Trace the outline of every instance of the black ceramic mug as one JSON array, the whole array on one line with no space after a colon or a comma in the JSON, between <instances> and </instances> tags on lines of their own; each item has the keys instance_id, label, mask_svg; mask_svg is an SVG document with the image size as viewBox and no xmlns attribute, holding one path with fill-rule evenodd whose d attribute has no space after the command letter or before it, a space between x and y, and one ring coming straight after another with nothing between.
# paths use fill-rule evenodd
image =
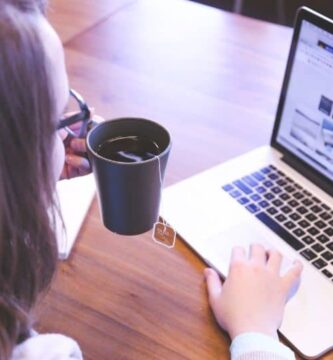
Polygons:
<instances>
[{"instance_id":1,"label":"black ceramic mug","mask_svg":"<svg viewBox=\"0 0 333 360\"><path fill-rule=\"evenodd\" d=\"M94 127L87 135L87 149L89 158L95 178L100 210L104 225L113 232L124 235L134 235L143 233L151 229L158 218L163 179L171 146L171 140L169 132L162 126L150 120L138 118L120 118L102 122ZM145 139L155 145L158 149L150 158L131 162L112 156L106 156L103 152L103 144L127 138L134 138Z\"/></svg>"}]
</instances>

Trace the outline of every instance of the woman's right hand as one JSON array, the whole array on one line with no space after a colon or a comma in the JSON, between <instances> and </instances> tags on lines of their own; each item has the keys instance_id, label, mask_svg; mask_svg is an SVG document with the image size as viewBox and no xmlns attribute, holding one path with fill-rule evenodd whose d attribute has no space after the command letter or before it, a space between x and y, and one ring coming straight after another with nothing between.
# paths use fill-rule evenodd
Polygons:
<instances>
[{"instance_id":1,"label":"woman's right hand","mask_svg":"<svg viewBox=\"0 0 333 360\"><path fill-rule=\"evenodd\" d=\"M229 274L223 285L217 273L211 269L205 269L204 273L207 284L210 304L216 319L220 326L229 333L231 340L241 333L250 332L258 332L275 337L277 336L277 330L281 324L285 305L288 300L288 296L293 288L299 282L302 269L302 265L300 261L295 261L292 267L282 276L280 274L280 268L282 260L281 254L274 250L267 252L261 245L253 244L250 249L249 259L246 257L244 248L236 247L233 249L229 272Z\"/></svg>"}]
</instances>

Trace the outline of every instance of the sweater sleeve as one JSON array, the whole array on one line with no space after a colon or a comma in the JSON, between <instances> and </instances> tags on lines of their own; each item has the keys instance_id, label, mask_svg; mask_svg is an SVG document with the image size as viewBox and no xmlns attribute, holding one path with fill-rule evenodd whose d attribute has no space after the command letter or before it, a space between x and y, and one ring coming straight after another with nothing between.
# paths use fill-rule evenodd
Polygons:
<instances>
[{"instance_id":1,"label":"sweater sleeve","mask_svg":"<svg viewBox=\"0 0 333 360\"><path fill-rule=\"evenodd\" d=\"M35 360L39 359L48 360L81 360L83 359L81 351L76 341L66 336L59 334L39 334L31 337L14 348L12 355L11 360Z\"/></svg>"},{"instance_id":2,"label":"sweater sleeve","mask_svg":"<svg viewBox=\"0 0 333 360\"><path fill-rule=\"evenodd\" d=\"M230 349L231 355L231 360L295 360L295 356L293 352L287 347L274 338L264 334L252 332L244 333L237 336L233 339Z\"/></svg>"}]
</instances>

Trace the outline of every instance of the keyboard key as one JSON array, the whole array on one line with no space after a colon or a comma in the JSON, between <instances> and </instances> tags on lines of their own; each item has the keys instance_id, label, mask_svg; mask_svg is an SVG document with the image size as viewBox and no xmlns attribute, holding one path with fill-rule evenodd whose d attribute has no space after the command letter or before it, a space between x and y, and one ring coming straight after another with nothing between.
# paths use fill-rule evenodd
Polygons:
<instances>
[{"instance_id":1,"label":"keyboard key","mask_svg":"<svg viewBox=\"0 0 333 360\"><path fill-rule=\"evenodd\" d=\"M293 194L294 198L299 199L297 200L304 198L304 195L302 193L298 192L297 192Z\"/></svg>"},{"instance_id":2,"label":"keyboard key","mask_svg":"<svg viewBox=\"0 0 333 360\"><path fill-rule=\"evenodd\" d=\"M302 204L305 206L309 206L313 204L313 203L310 199L306 198L307 199L302 200Z\"/></svg>"},{"instance_id":3,"label":"keyboard key","mask_svg":"<svg viewBox=\"0 0 333 360\"><path fill-rule=\"evenodd\" d=\"M285 224L284 222L284 226L288 228L288 229L292 229L296 227L296 226L293 222L289 221L288 220Z\"/></svg>"},{"instance_id":4,"label":"keyboard key","mask_svg":"<svg viewBox=\"0 0 333 360\"><path fill-rule=\"evenodd\" d=\"M333 274L329 271L326 269L325 268L322 272L326 277L331 278L332 278Z\"/></svg>"},{"instance_id":5,"label":"keyboard key","mask_svg":"<svg viewBox=\"0 0 333 360\"><path fill-rule=\"evenodd\" d=\"M314 202L319 203L320 203L320 200L317 198L313 196L312 199Z\"/></svg>"},{"instance_id":6,"label":"keyboard key","mask_svg":"<svg viewBox=\"0 0 333 360\"><path fill-rule=\"evenodd\" d=\"M314 225L320 229L322 229L326 227L326 225L323 221L319 220L315 222Z\"/></svg>"},{"instance_id":7,"label":"keyboard key","mask_svg":"<svg viewBox=\"0 0 333 360\"><path fill-rule=\"evenodd\" d=\"M304 245L292 235L281 226L273 219L268 215L262 212L255 215L260 220L273 231L283 239L287 243L293 248L297 250L303 249Z\"/></svg>"},{"instance_id":8,"label":"keyboard key","mask_svg":"<svg viewBox=\"0 0 333 360\"><path fill-rule=\"evenodd\" d=\"M310 221L315 221L317 218L317 216L312 213L310 213L305 216L307 220L308 219Z\"/></svg>"},{"instance_id":9,"label":"keyboard key","mask_svg":"<svg viewBox=\"0 0 333 360\"><path fill-rule=\"evenodd\" d=\"M321 269L327 265L327 264L328 263L323 260L319 258L319 259L316 260L311 263L318 269Z\"/></svg>"},{"instance_id":10,"label":"keyboard key","mask_svg":"<svg viewBox=\"0 0 333 360\"><path fill-rule=\"evenodd\" d=\"M255 204L252 203L248 205L247 204L246 209L252 213L255 213L259 211L261 209Z\"/></svg>"},{"instance_id":11,"label":"keyboard key","mask_svg":"<svg viewBox=\"0 0 333 360\"><path fill-rule=\"evenodd\" d=\"M273 186L274 184L273 185L272 181L268 180L264 180L262 184L267 187L268 187L268 188Z\"/></svg>"},{"instance_id":12,"label":"keyboard key","mask_svg":"<svg viewBox=\"0 0 333 360\"><path fill-rule=\"evenodd\" d=\"M266 168L262 168L260 171L265 174L269 174L271 171L272 170L268 167L264 167Z\"/></svg>"},{"instance_id":13,"label":"keyboard key","mask_svg":"<svg viewBox=\"0 0 333 360\"><path fill-rule=\"evenodd\" d=\"M302 237L302 241L308 245L312 244L314 241L314 239L310 236L309 235L305 236L303 239Z\"/></svg>"},{"instance_id":14,"label":"keyboard key","mask_svg":"<svg viewBox=\"0 0 333 360\"><path fill-rule=\"evenodd\" d=\"M315 205L310 208L312 212L316 213L316 214L320 212L321 212L322 209L317 205Z\"/></svg>"},{"instance_id":15,"label":"keyboard key","mask_svg":"<svg viewBox=\"0 0 333 360\"><path fill-rule=\"evenodd\" d=\"M304 249L306 250L303 250L300 254L305 258L310 261L311 260L315 259L317 256L313 251L309 249Z\"/></svg>"},{"instance_id":16,"label":"keyboard key","mask_svg":"<svg viewBox=\"0 0 333 360\"><path fill-rule=\"evenodd\" d=\"M244 193L248 195L249 194L253 193L252 189L246 185L240 180L237 180L233 182L234 185Z\"/></svg>"},{"instance_id":17,"label":"keyboard key","mask_svg":"<svg viewBox=\"0 0 333 360\"><path fill-rule=\"evenodd\" d=\"M333 228L331 227L329 227L323 231L329 236L333 236Z\"/></svg>"},{"instance_id":18,"label":"keyboard key","mask_svg":"<svg viewBox=\"0 0 333 360\"><path fill-rule=\"evenodd\" d=\"M250 196L250 199L254 201L258 201L262 199L261 198L260 195L256 194L254 194Z\"/></svg>"},{"instance_id":19,"label":"keyboard key","mask_svg":"<svg viewBox=\"0 0 333 360\"><path fill-rule=\"evenodd\" d=\"M257 192L257 193L261 194L265 192L266 190L263 186L259 186L255 189Z\"/></svg>"},{"instance_id":20,"label":"keyboard key","mask_svg":"<svg viewBox=\"0 0 333 360\"><path fill-rule=\"evenodd\" d=\"M283 186L287 184L287 183L284 179L280 179L275 182L280 186Z\"/></svg>"},{"instance_id":21,"label":"keyboard key","mask_svg":"<svg viewBox=\"0 0 333 360\"><path fill-rule=\"evenodd\" d=\"M324 249L324 248L321 244L317 243L310 248L315 251L317 253L319 253L323 251Z\"/></svg>"},{"instance_id":22,"label":"keyboard key","mask_svg":"<svg viewBox=\"0 0 333 360\"><path fill-rule=\"evenodd\" d=\"M293 186L289 185L285 187L284 190L289 193L293 192L294 190L295 192L295 188Z\"/></svg>"},{"instance_id":23,"label":"keyboard key","mask_svg":"<svg viewBox=\"0 0 333 360\"><path fill-rule=\"evenodd\" d=\"M329 251L324 252L321 256L325 259L325 260L330 261L333 259L333 253Z\"/></svg>"},{"instance_id":24,"label":"keyboard key","mask_svg":"<svg viewBox=\"0 0 333 360\"><path fill-rule=\"evenodd\" d=\"M278 213L277 209L273 207L272 207L268 209L267 208L267 212L272 215L274 215Z\"/></svg>"},{"instance_id":25,"label":"keyboard key","mask_svg":"<svg viewBox=\"0 0 333 360\"><path fill-rule=\"evenodd\" d=\"M310 225L310 223L305 220L302 220L298 223L300 227L305 228L309 227Z\"/></svg>"},{"instance_id":26,"label":"keyboard key","mask_svg":"<svg viewBox=\"0 0 333 360\"><path fill-rule=\"evenodd\" d=\"M242 197L240 198L238 198L238 202L243 205L247 204L247 202L248 204L250 200L248 198Z\"/></svg>"},{"instance_id":27,"label":"keyboard key","mask_svg":"<svg viewBox=\"0 0 333 360\"><path fill-rule=\"evenodd\" d=\"M324 209L326 210L330 210L330 207L327 205L323 203L321 204Z\"/></svg>"},{"instance_id":28,"label":"keyboard key","mask_svg":"<svg viewBox=\"0 0 333 360\"><path fill-rule=\"evenodd\" d=\"M312 227L307 230L309 233L310 234L314 236L318 234L319 234L319 230L314 227Z\"/></svg>"},{"instance_id":29,"label":"keyboard key","mask_svg":"<svg viewBox=\"0 0 333 360\"><path fill-rule=\"evenodd\" d=\"M269 192L263 195L267 200L271 200L274 199L274 195L271 193Z\"/></svg>"},{"instance_id":30,"label":"keyboard key","mask_svg":"<svg viewBox=\"0 0 333 360\"><path fill-rule=\"evenodd\" d=\"M296 207L300 204L295 200L293 199L289 201L288 200L288 205L292 207Z\"/></svg>"},{"instance_id":31,"label":"keyboard key","mask_svg":"<svg viewBox=\"0 0 333 360\"><path fill-rule=\"evenodd\" d=\"M253 178L254 177L256 180L261 181L265 179L265 178L262 174L258 172L255 172L251 174Z\"/></svg>"},{"instance_id":32,"label":"keyboard key","mask_svg":"<svg viewBox=\"0 0 333 360\"><path fill-rule=\"evenodd\" d=\"M280 209L283 213L288 214L293 210L291 208L287 206L284 206Z\"/></svg>"},{"instance_id":33,"label":"keyboard key","mask_svg":"<svg viewBox=\"0 0 333 360\"><path fill-rule=\"evenodd\" d=\"M270 164L269 167L270 169L277 170L277 169L274 165Z\"/></svg>"},{"instance_id":34,"label":"keyboard key","mask_svg":"<svg viewBox=\"0 0 333 360\"><path fill-rule=\"evenodd\" d=\"M329 239L326 235L322 234L318 236L317 239L318 240L323 244L327 243L329 240Z\"/></svg>"},{"instance_id":35,"label":"keyboard key","mask_svg":"<svg viewBox=\"0 0 333 360\"><path fill-rule=\"evenodd\" d=\"M332 242L328 244L327 247L331 250L333 251L333 242Z\"/></svg>"},{"instance_id":36,"label":"keyboard key","mask_svg":"<svg viewBox=\"0 0 333 360\"><path fill-rule=\"evenodd\" d=\"M303 215L308 212L308 209L303 206L301 206L296 209L299 213Z\"/></svg>"},{"instance_id":37,"label":"keyboard key","mask_svg":"<svg viewBox=\"0 0 333 360\"><path fill-rule=\"evenodd\" d=\"M290 215L289 215L292 220L296 221L302 218L301 217L299 214L295 213L294 213Z\"/></svg>"},{"instance_id":38,"label":"keyboard key","mask_svg":"<svg viewBox=\"0 0 333 360\"><path fill-rule=\"evenodd\" d=\"M234 187L230 184L225 184L227 185L223 185L222 188L224 191L229 191L233 189Z\"/></svg>"},{"instance_id":39,"label":"keyboard key","mask_svg":"<svg viewBox=\"0 0 333 360\"><path fill-rule=\"evenodd\" d=\"M324 220L328 220L332 218L332 215L328 214L330 213L324 212L320 214L319 213L319 217L323 219Z\"/></svg>"},{"instance_id":40,"label":"keyboard key","mask_svg":"<svg viewBox=\"0 0 333 360\"><path fill-rule=\"evenodd\" d=\"M302 188L299 184L296 183L293 185L297 188L295 189L301 190Z\"/></svg>"},{"instance_id":41,"label":"keyboard key","mask_svg":"<svg viewBox=\"0 0 333 360\"><path fill-rule=\"evenodd\" d=\"M237 190L233 190L229 192L229 195L233 197L234 198L236 198L242 195L243 194L239 191Z\"/></svg>"},{"instance_id":42,"label":"keyboard key","mask_svg":"<svg viewBox=\"0 0 333 360\"><path fill-rule=\"evenodd\" d=\"M282 215L284 214L280 214L276 216L275 219L279 221L279 222L283 222L287 219L286 216Z\"/></svg>"},{"instance_id":43,"label":"keyboard key","mask_svg":"<svg viewBox=\"0 0 333 360\"><path fill-rule=\"evenodd\" d=\"M262 199L261 198L258 194L254 194L249 197L254 201L258 201Z\"/></svg>"},{"instance_id":44,"label":"keyboard key","mask_svg":"<svg viewBox=\"0 0 333 360\"><path fill-rule=\"evenodd\" d=\"M293 234L298 237L300 237L304 235L306 233L300 228L296 228L298 229L293 230Z\"/></svg>"},{"instance_id":45,"label":"keyboard key","mask_svg":"<svg viewBox=\"0 0 333 360\"><path fill-rule=\"evenodd\" d=\"M286 200L290 199L290 195L286 193L283 193L279 195L281 199L286 201Z\"/></svg>"},{"instance_id":46,"label":"keyboard key","mask_svg":"<svg viewBox=\"0 0 333 360\"><path fill-rule=\"evenodd\" d=\"M279 177L277 173L270 173L272 174L268 174L268 178L270 178L272 180L277 180Z\"/></svg>"},{"instance_id":47,"label":"keyboard key","mask_svg":"<svg viewBox=\"0 0 333 360\"><path fill-rule=\"evenodd\" d=\"M233 189L235 188L230 184L225 184L227 185L222 186L222 189L228 192L232 190Z\"/></svg>"},{"instance_id":48,"label":"keyboard key","mask_svg":"<svg viewBox=\"0 0 333 360\"><path fill-rule=\"evenodd\" d=\"M273 187L272 189L271 187L271 191L275 194L278 194L282 192L281 188L277 187Z\"/></svg>"},{"instance_id":49,"label":"keyboard key","mask_svg":"<svg viewBox=\"0 0 333 360\"><path fill-rule=\"evenodd\" d=\"M262 208L265 208L269 206L269 203L265 200L263 200L258 203Z\"/></svg>"},{"instance_id":50,"label":"keyboard key","mask_svg":"<svg viewBox=\"0 0 333 360\"><path fill-rule=\"evenodd\" d=\"M257 186L259 184L249 176L246 176L241 179L245 182L243 183L245 183L250 186L253 187Z\"/></svg>"},{"instance_id":51,"label":"keyboard key","mask_svg":"<svg viewBox=\"0 0 333 360\"><path fill-rule=\"evenodd\" d=\"M329 225L333 227L333 220L330 220L328 223Z\"/></svg>"},{"instance_id":52,"label":"keyboard key","mask_svg":"<svg viewBox=\"0 0 333 360\"><path fill-rule=\"evenodd\" d=\"M278 207L284 204L283 203L281 200L277 199L276 199L272 201L272 204Z\"/></svg>"}]
</instances>

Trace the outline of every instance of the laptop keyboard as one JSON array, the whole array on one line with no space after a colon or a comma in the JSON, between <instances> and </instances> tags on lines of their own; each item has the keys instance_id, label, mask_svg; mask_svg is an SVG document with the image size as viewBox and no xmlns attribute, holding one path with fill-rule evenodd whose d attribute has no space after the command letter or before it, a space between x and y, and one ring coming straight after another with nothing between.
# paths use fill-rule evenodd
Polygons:
<instances>
[{"instance_id":1,"label":"laptop keyboard","mask_svg":"<svg viewBox=\"0 0 333 360\"><path fill-rule=\"evenodd\" d=\"M328 205L324 203L291 179L273 165L270 165L259 170L221 187L225 191L279 236L329 279L333 282L333 210Z\"/></svg>"}]
</instances>

